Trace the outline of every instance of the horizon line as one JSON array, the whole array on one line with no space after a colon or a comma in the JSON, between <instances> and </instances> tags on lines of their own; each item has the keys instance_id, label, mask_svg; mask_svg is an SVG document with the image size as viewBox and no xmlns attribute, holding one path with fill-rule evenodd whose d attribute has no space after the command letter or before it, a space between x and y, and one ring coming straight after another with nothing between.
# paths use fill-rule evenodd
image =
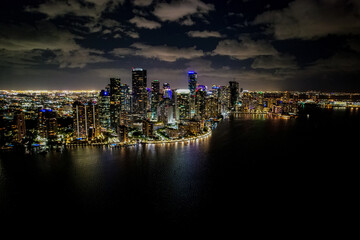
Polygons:
<instances>
[{"instance_id":1,"label":"horizon line","mask_svg":"<svg viewBox=\"0 0 360 240\"><path fill-rule=\"evenodd\" d=\"M11 89L0 89L0 92L49 92L99 92L103 89L98 90L92 89L86 89L70 90L50 89L34 89L36 90L30 89L23 90ZM331 91L326 90L255 90L243 89L244 91L253 92L311 92L330 93L345 93L360 94L360 92L335 90ZM188 89L186 88L173 88L174 90L181 89Z\"/></svg>"}]
</instances>

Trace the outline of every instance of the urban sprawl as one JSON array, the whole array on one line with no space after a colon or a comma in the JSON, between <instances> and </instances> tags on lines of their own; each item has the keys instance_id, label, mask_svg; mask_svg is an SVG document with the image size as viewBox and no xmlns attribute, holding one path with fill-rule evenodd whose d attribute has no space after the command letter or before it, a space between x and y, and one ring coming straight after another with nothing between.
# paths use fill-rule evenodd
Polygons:
<instances>
[{"instance_id":1,"label":"urban sprawl","mask_svg":"<svg viewBox=\"0 0 360 240\"><path fill-rule=\"evenodd\" d=\"M262 114L270 117L282 119L296 118L308 108L349 108L355 111L360 107L360 93L327 93L311 91L307 92L283 91L251 91L240 89L238 81L231 81L225 86L214 85L210 87L198 84L197 73L193 71L188 71L188 89L172 89L169 83L161 83L157 80L151 81L151 89L147 88L147 73L145 69L139 68L132 68L132 88L121 82L121 78L110 78L110 82L102 91L26 91L0 90L0 146L2 151L18 151L30 153L43 153L52 148L61 150L68 146L95 145L111 147L131 145L142 143L148 144L182 142L186 142L209 136L220 120L233 116L245 114Z\"/></svg>"}]
</instances>

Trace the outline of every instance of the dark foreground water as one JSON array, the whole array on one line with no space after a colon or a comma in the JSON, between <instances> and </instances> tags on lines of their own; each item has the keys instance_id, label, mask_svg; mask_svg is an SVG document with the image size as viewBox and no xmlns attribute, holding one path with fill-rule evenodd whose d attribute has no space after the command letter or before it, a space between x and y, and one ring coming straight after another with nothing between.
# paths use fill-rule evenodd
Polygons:
<instances>
[{"instance_id":1,"label":"dark foreground water","mask_svg":"<svg viewBox=\"0 0 360 240\"><path fill-rule=\"evenodd\" d=\"M262 219L271 222L276 216L288 220L307 216L307 222L315 222L320 218L332 217L346 208L339 209L337 204L343 204L352 194L348 170L352 168L353 162L358 161L360 124L360 112L347 110L323 110L301 118L288 120L270 119L259 116L246 116L241 118L223 121L208 139L193 141L189 143L138 146L116 149L89 147L67 149L64 153L53 152L39 156L1 155L0 168L0 216L4 219L12 219L17 222L36 223L37 219L51 223L63 218L65 222L102 222L110 219L121 220L131 224L160 226L182 224L194 227L199 225L216 226L220 223L237 223Z\"/></svg>"}]
</instances>

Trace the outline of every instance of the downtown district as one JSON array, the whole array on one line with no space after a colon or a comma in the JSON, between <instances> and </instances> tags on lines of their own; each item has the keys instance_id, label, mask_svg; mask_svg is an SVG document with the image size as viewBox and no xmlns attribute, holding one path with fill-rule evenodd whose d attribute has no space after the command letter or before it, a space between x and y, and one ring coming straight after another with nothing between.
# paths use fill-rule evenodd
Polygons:
<instances>
[{"instance_id":1,"label":"downtown district","mask_svg":"<svg viewBox=\"0 0 360 240\"><path fill-rule=\"evenodd\" d=\"M145 69L139 68L132 68L132 89L118 78L110 78L110 82L102 91L32 91L0 90L0 143L1 151L18 151L31 153L46 152L51 148L62 149L66 146L91 145L121 146L142 143L158 143L188 141L209 136L212 130L221 119L244 114L264 114L271 117L288 119L295 118L307 108L321 107L326 108L340 107L357 110L360 106L360 94L354 93L290 92L275 91L270 92L252 91L243 90L236 81L230 81L228 86L220 86L214 85L210 87L198 84L197 73L193 71L188 71L188 89L172 89L169 83L162 84L157 80L151 81L151 89L147 88L147 73Z\"/></svg>"}]
</instances>

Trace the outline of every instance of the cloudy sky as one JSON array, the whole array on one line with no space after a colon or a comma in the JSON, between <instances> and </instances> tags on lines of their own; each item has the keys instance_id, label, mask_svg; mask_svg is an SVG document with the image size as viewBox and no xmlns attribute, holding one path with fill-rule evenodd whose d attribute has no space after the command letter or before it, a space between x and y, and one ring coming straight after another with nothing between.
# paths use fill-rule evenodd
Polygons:
<instances>
[{"instance_id":1,"label":"cloudy sky","mask_svg":"<svg viewBox=\"0 0 360 240\"><path fill-rule=\"evenodd\" d=\"M299 0L285 1L229 0L216 1L196 0L39 0L31 1L21 0L1 1L0 19L0 89L103 89L108 83L110 77L120 77L124 83L131 85L131 67L141 67L148 70L148 86L152 80L157 79L161 82L169 82L173 88L187 88L187 71L192 70L198 72L198 83L206 85L226 85L230 81L236 79L244 89L255 90L299 90L360 91L360 0Z\"/></svg>"}]
</instances>

